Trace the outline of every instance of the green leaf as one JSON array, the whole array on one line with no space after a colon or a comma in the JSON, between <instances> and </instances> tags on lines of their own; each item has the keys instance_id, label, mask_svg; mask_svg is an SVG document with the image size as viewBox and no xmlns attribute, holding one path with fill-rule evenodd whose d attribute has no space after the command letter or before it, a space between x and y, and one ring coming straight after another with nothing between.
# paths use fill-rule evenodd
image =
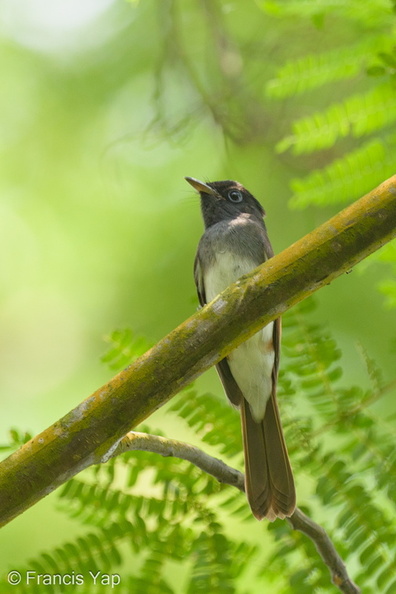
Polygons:
<instances>
[{"instance_id":1,"label":"green leaf","mask_svg":"<svg viewBox=\"0 0 396 594\"><path fill-rule=\"evenodd\" d=\"M346 78L351 78L357 75L367 62L368 58L378 44L378 36L373 38L365 39L351 46L335 49L322 53L313 53L288 62L279 69L275 77L266 84L266 96L277 99L300 94L312 89Z\"/></svg>"},{"instance_id":2,"label":"green leaf","mask_svg":"<svg viewBox=\"0 0 396 594\"><path fill-rule=\"evenodd\" d=\"M124 368L129 364L147 351L151 345L143 336L134 336L134 335L131 329L127 328L122 330L114 330L106 339L110 346L107 352L101 357L101 361L109 366L112 370L120 370Z\"/></svg>"},{"instance_id":3,"label":"green leaf","mask_svg":"<svg viewBox=\"0 0 396 594\"><path fill-rule=\"evenodd\" d=\"M337 159L323 169L314 171L304 178L294 178L291 183L293 195L290 201L291 208L301 209L313 204L317 206L322 206L350 201L362 195L394 173L396 166L396 135L382 139L370 140L358 149L346 154L341 158Z\"/></svg>"},{"instance_id":4,"label":"green leaf","mask_svg":"<svg viewBox=\"0 0 396 594\"><path fill-rule=\"evenodd\" d=\"M396 95L394 85L386 83L372 89L366 93L349 96L344 102L332 104L325 110L297 120L293 124L293 134L286 137L277 144L276 149L280 154L292 147L295 155L313 152L332 147L338 139L350 136L357 138L379 130L396 122Z\"/></svg>"}]
</instances>

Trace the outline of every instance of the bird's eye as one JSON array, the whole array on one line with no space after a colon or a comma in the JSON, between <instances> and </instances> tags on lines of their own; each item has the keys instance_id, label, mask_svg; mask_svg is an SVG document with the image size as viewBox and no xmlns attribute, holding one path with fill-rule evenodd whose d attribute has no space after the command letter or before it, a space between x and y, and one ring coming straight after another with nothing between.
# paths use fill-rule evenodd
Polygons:
<instances>
[{"instance_id":1,"label":"bird's eye","mask_svg":"<svg viewBox=\"0 0 396 594\"><path fill-rule=\"evenodd\" d=\"M228 193L228 197L230 201L235 203L239 203L243 200L243 196L241 192L238 190L230 190Z\"/></svg>"}]
</instances>

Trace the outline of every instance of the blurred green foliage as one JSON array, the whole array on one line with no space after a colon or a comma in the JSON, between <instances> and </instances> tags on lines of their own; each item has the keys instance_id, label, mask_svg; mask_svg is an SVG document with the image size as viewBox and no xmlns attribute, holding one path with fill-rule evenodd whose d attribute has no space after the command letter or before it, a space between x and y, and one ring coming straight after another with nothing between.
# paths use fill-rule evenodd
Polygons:
<instances>
[{"instance_id":1,"label":"blurred green foliage","mask_svg":"<svg viewBox=\"0 0 396 594\"><path fill-rule=\"evenodd\" d=\"M265 204L269 234L278 252L349 202L369 190L396 171L395 4L387 0L336 2L329 0L235 2L227 0L144 0L128 2L121 0L52 1L44 0L4 0L0 7L1 118L0 245L3 256L0 271L0 388L2 409L0 443L8 442L8 428L18 426L11 447L22 441L26 432L35 434L69 410L108 378L108 371L100 362L107 337L117 328L133 328L133 334L153 343L193 312L197 305L191 269L196 247L202 228L197 200L183 180L184 174L210 180L234 177L245 185ZM389 456L387 439L378 444L374 423L356 427L360 437L354 446L347 426L341 426L339 437L334 435L334 420L342 417L343 402L350 412L366 403L366 390L372 390L368 361L375 360L383 371L382 386L393 380L396 318L396 251L393 243L318 295L318 308L310 315L320 328L328 324L342 349L340 391L330 399L327 392L312 399L301 397L301 431L318 432L311 424L331 424L329 444L344 442L341 452L351 473L363 472L365 494L380 488L380 503L389 496L380 462ZM81 534L81 523L54 511L54 495L1 531L2 572L13 565L26 566L26 561ZM338 483L316 484L322 463L333 469L328 450L312 457L311 477L299 481L302 501L319 488L311 507L332 527L343 552L354 555L346 543L358 538L352 527L346 535L341 513L352 513L343 500L331 518L325 512ZM216 527L222 518L208 516L206 525L227 554L236 555L234 535L240 533L239 521L232 520L228 532ZM199 439L175 415L158 411L152 421L173 437ZM274 592L291 591L278 558L260 579ZM294 547L294 541L263 534L262 526L247 526L276 555L278 545ZM382 394L372 406L381 420L394 411L394 390ZM359 555L385 571L389 564L381 558L383 550L374 543L365 555L361 542ZM289 388L286 363L282 378L285 400L311 389L302 382ZM198 393L221 390L212 373L197 382ZM376 463L359 455L365 436L379 457ZM324 591L324 574L316 566L309 569L317 591ZM288 441L297 458L304 453L290 423ZM328 357L326 342L315 342L315 360ZM198 556L193 574L201 577L198 563L217 563L214 551L210 561ZM118 334L120 359L125 358L126 335ZM356 480L341 467L336 471L354 487ZM373 517L388 512L388 499L379 512L367 506ZM144 572L154 571L156 546ZM173 463L170 473L184 473L186 467ZM257 560L246 579L257 580ZM185 539L197 537L182 525ZM207 547L203 536L196 541L203 551ZM305 557L304 564L317 562L313 554ZM153 473L160 462L152 456ZM175 560L169 552L170 574ZM117 364L116 350L108 357ZM246 511L241 495L235 498ZM210 403L201 415L210 415ZM364 533L370 543L376 536Z\"/></svg>"},{"instance_id":2,"label":"blurred green foliage","mask_svg":"<svg viewBox=\"0 0 396 594\"><path fill-rule=\"evenodd\" d=\"M61 544L36 556L19 569L24 577L29 569L41 574L84 575L85 592L109 590L93 588L89 571L122 574L122 584L116 589L123 592L245 592L247 575L250 591L260 591L266 583L275 592L335 592L327 568L320 559L313 543L283 521L267 524L269 546L263 547L263 526L254 519L242 493L217 481L188 462L143 451L132 451L88 470L66 483L60 493L60 509L72 519L78 519L81 525L79 535L73 539L66 535ZM329 332L311 320L314 303L311 298L284 315L284 356L279 388L286 437L297 480L300 504L311 517L321 518L338 550L364 592L393 594L396 583L396 567L394 561L396 486L391 479L396 473L394 416L378 417L371 405L385 394L394 391L396 382L385 384L381 372L368 356L366 362L370 385L368 390L355 385L345 387L341 385L340 350ZM177 415L194 434L200 446L234 466L243 467L238 413L222 398L200 393L191 387L182 391L165 409L170 417ZM123 342L116 335L110 351L112 367L117 346L121 359L126 347L125 332ZM41 590L22 583L14 589L17 594ZM140 430L162 434L144 425ZM63 592L62 588L52 587L49 592ZM130 335L131 351L136 342Z\"/></svg>"}]
</instances>

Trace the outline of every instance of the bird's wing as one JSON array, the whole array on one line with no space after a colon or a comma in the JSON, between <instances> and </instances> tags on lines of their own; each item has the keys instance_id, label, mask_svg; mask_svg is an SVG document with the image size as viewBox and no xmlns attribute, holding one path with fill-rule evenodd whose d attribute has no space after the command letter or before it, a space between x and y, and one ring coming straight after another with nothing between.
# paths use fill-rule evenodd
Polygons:
<instances>
[{"instance_id":1,"label":"bird's wing","mask_svg":"<svg viewBox=\"0 0 396 594\"><path fill-rule=\"evenodd\" d=\"M206 303L206 299L202 267L200 259L197 252L194 263L194 278L197 290L198 298L201 306L203 307Z\"/></svg>"},{"instance_id":2,"label":"bird's wing","mask_svg":"<svg viewBox=\"0 0 396 594\"><path fill-rule=\"evenodd\" d=\"M273 345L275 357L274 360L274 364L272 373L273 391L274 395L276 392L276 388L278 376L279 367L280 351L280 344L282 329L281 318L277 318L273 324Z\"/></svg>"},{"instance_id":3,"label":"bird's wing","mask_svg":"<svg viewBox=\"0 0 396 594\"><path fill-rule=\"evenodd\" d=\"M236 406L240 405L242 394L230 370L227 359L224 359L216 365L216 368L228 398ZM200 259L198 253L197 254L194 263L194 278L197 290L200 305L203 306L207 303L204 284L203 271Z\"/></svg>"},{"instance_id":4,"label":"bird's wing","mask_svg":"<svg viewBox=\"0 0 396 594\"><path fill-rule=\"evenodd\" d=\"M234 406L239 407L243 398L243 395L239 387L232 374L228 363L226 358L219 362L216 366L217 371L227 396L230 401Z\"/></svg>"}]
</instances>

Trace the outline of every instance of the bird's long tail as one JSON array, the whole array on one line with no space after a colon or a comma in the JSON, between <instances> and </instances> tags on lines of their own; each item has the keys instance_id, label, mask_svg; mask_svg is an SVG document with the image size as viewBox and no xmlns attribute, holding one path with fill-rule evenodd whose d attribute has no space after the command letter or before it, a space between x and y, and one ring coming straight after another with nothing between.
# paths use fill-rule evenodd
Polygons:
<instances>
[{"instance_id":1,"label":"bird's long tail","mask_svg":"<svg viewBox=\"0 0 396 594\"><path fill-rule=\"evenodd\" d=\"M241 405L241 413L245 460L245 488L249 504L255 517L260 520L265 517L272 522L278 517L282 519L292 514L295 508L296 500L294 481L282 429L275 395L273 393L268 401L263 421L258 423L253 419L248 402L243 397Z\"/></svg>"}]
</instances>

